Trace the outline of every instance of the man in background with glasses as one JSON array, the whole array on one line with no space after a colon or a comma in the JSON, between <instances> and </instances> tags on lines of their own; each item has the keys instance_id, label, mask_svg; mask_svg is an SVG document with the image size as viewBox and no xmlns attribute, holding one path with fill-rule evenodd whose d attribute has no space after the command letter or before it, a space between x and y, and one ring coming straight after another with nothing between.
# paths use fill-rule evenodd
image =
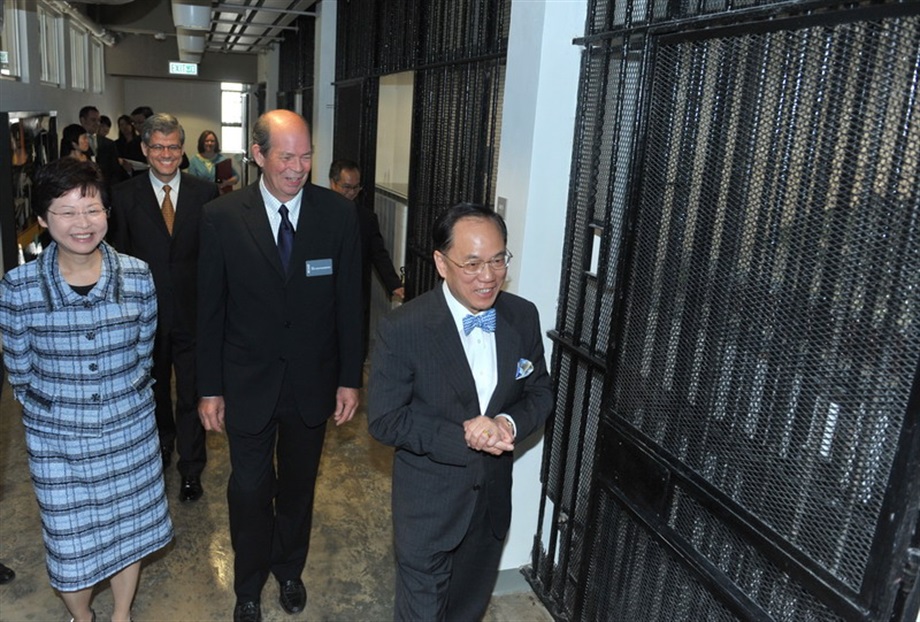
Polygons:
<instances>
[{"instance_id":1,"label":"man in background with glasses","mask_svg":"<svg viewBox=\"0 0 920 622\"><path fill-rule=\"evenodd\" d=\"M170 465L174 445L179 455L177 466L181 476L180 502L197 501L203 494L201 477L206 461L205 432L197 413L195 339L197 308L197 283L199 244L199 224L203 205L218 196L217 185L178 171L184 152L185 133L177 118L168 114L153 114L145 119L141 128L141 148L150 166L149 172L132 178L114 187L112 193L112 223L110 241L118 250L146 261L153 275L158 301L158 325L155 344L153 376L155 380L156 417L164 469ZM175 370L176 402L174 413L171 392L173 370Z\"/></svg>"},{"instance_id":2,"label":"man in background with glasses","mask_svg":"<svg viewBox=\"0 0 920 622\"><path fill-rule=\"evenodd\" d=\"M372 210L358 202L358 196L362 189L360 168L355 161L339 158L332 163L329 172L330 188L356 203L361 237L361 256L365 354L368 347L370 311L371 281L371 267L375 269L389 296L401 301L406 296L402 280L395 270L381 233L378 217Z\"/></svg>"},{"instance_id":3,"label":"man in background with glasses","mask_svg":"<svg viewBox=\"0 0 920 622\"><path fill-rule=\"evenodd\" d=\"M392 500L397 570L395 620L480 620L484 615L495 583L504 540L510 524L513 453L516 440L522 440L542 426L553 406L552 389L546 369L539 317L534 304L501 290L512 254L506 249L507 231L502 217L483 205L459 204L445 211L433 226L434 262L444 282L379 321L369 383L369 431L380 442L395 447Z\"/></svg>"}]
</instances>

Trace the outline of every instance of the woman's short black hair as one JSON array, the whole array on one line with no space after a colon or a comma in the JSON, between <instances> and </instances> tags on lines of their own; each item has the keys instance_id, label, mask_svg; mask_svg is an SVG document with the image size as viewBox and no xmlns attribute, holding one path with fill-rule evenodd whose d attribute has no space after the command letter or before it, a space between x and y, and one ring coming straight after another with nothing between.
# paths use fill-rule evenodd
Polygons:
<instances>
[{"instance_id":1,"label":"woman's short black hair","mask_svg":"<svg viewBox=\"0 0 920 622\"><path fill-rule=\"evenodd\" d=\"M507 228L503 218L488 206L470 203L459 203L442 212L438 217L434 225L432 236L435 250L445 253L450 249L453 243L453 230L456 223L463 218L479 218L493 221L499 229L503 238L503 242L507 245Z\"/></svg>"},{"instance_id":2,"label":"woman's short black hair","mask_svg":"<svg viewBox=\"0 0 920 622\"><path fill-rule=\"evenodd\" d=\"M98 195L105 207L109 204L103 175L97 165L90 161L81 161L74 158L65 157L51 162L37 169L34 175L32 189L32 209L35 214L47 221L47 212L49 207L54 200L77 188L81 188L81 196Z\"/></svg>"},{"instance_id":3,"label":"woman's short black hair","mask_svg":"<svg viewBox=\"0 0 920 622\"><path fill-rule=\"evenodd\" d=\"M62 131L62 135L60 151L60 157L68 156L75 149L74 145L78 143L81 135L87 134L87 131L80 124L69 124Z\"/></svg>"}]
</instances>

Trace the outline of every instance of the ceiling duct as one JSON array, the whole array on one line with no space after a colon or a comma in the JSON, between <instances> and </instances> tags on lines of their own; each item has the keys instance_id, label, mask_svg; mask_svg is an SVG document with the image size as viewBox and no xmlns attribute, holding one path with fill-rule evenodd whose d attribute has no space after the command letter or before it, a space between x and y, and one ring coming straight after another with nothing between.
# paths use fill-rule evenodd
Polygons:
<instances>
[{"instance_id":1,"label":"ceiling duct","mask_svg":"<svg viewBox=\"0 0 920 622\"><path fill-rule=\"evenodd\" d=\"M210 3L202 4L198 4L185 0L180 2L179 0L172 0L171 4L173 20L177 30L196 31L209 31L211 24L211 10Z\"/></svg>"},{"instance_id":2,"label":"ceiling duct","mask_svg":"<svg viewBox=\"0 0 920 622\"><path fill-rule=\"evenodd\" d=\"M204 35L196 34L184 34L180 32L177 36L178 46L180 53L184 51L197 54L201 54L204 52L206 45L206 39Z\"/></svg>"},{"instance_id":3,"label":"ceiling duct","mask_svg":"<svg viewBox=\"0 0 920 622\"><path fill-rule=\"evenodd\" d=\"M203 54L199 53L195 53L179 49L179 60L183 62L199 64L202 60Z\"/></svg>"}]
</instances>

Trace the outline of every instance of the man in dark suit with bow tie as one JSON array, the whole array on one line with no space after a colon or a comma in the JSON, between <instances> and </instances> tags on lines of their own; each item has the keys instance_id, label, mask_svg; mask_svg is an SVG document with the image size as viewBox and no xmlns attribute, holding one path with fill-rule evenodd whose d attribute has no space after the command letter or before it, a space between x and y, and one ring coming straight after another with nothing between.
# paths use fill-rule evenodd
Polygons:
<instances>
[{"instance_id":1,"label":"man in dark suit with bow tie","mask_svg":"<svg viewBox=\"0 0 920 622\"><path fill-rule=\"evenodd\" d=\"M553 397L547 372L537 309L532 303L501 290L511 256L506 247L507 233L503 219L487 207L462 203L443 212L433 228L434 262L445 282L380 320L369 382L369 431L380 442L395 447L392 500L397 568L395 620L470 621L481 619L490 599L511 514L511 479L515 439L523 439L542 425L552 409Z\"/></svg>"},{"instance_id":2,"label":"man in dark suit with bow tie","mask_svg":"<svg viewBox=\"0 0 920 622\"><path fill-rule=\"evenodd\" d=\"M200 235L199 224L204 204L219 196L215 185L179 171L185 137L184 130L176 118L168 114L157 114L147 118L142 128L141 147L150 164L150 171L115 186L112 192L112 213L109 240L118 250L148 262L156 286L158 306L158 320L153 369L156 416L164 468L170 464L174 445L178 453L177 468L182 478L179 495L181 502L196 502L203 494L201 478L206 462L206 435L197 413L195 338L197 315L197 268ZM176 404L173 410L172 391L173 372L175 372Z\"/></svg>"},{"instance_id":3,"label":"man in dark suit with bow tie","mask_svg":"<svg viewBox=\"0 0 920 622\"><path fill-rule=\"evenodd\" d=\"M242 190L227 194L205 206L202 229L199 282L199 414L206 430L226 430L232 471L228 488L231 539L234 550L235 622L256 622L261 619L261 591L270 573L278 581L282 609L296 614L305 608L308 596L301 577L308 552L315 484L327 421L331 416L338 426L350 420L357 406L363 368L360 245L355 205L335 192L306 182L313 161L310 131L302 116L283 109L262 114L252 130L252 156L263 172L259 181Z\"/></svg>"}]
</instances>

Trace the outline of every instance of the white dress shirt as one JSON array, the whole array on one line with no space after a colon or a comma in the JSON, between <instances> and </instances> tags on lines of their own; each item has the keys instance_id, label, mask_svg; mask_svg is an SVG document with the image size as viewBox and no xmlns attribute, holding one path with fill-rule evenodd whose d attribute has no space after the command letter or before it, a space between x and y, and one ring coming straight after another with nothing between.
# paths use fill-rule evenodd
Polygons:
<instances>
[{"instance_id":1,"label":"white dress shirt","mask_svg":"<svg viewBox=\"0 0 920 622\"><path fill-rule=\"evenodd\" d=\"M166 182L161 181L151 172L148 174L159 205L161 210L165 196L164 185L170 185L170 197L174 208L174 212L178 212L178 199L181 175L178 170L173 178Z\"/></svg>"},{"instance_id":2,"label":"white dress shirt","mask_svg":"<svg viewBox=\"0 0 920 622\"><path fill-rule=\"evenodd\" d=\"M303 192L303 189L292 199L288 202L282 203L269 192L264 183L264 176L260 178L260 189L270 226L276 242L281 219L279 211L281 205L285 205L288 209L289 219L296 233L296 231Z\"/></svg>"},{"instance_id":3,"label":"white dress shirt","mask_svg":"<svg viewBox=\"0 0 920 622\"><path fill-rule=\"evenodd\" d=\"M476 386L481 415L484 415L498 382L496 343L495 333L488 333L477 327L472 330L469 335L464 334L463 325L463 318L471 313L454 297L445 280L442 285L445 298L450 312L454 320ZM516 437L516 425L509 415L502 413L497 415L506 418L512 425L513 433Z\"/></svg>"}]
</instances>

